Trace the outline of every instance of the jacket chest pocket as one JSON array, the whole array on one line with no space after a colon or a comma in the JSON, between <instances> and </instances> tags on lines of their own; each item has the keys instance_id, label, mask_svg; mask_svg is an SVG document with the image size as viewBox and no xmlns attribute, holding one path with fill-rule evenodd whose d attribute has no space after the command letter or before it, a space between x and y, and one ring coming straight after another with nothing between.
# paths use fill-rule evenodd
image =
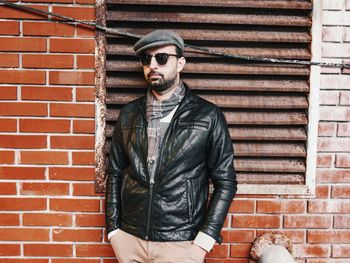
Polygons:
<instances>
[{"instance_id":1,"label":"jacket chest pocket","mask_svg":"<svg viewBox=\"0 0 350 263\"><path fill-rule=\"evenodd\" d=\"M205 132L209 130L209 124L208 122L199 120L193 121L180 120L177 124L177 127L180 129L192 129L201 132Z\"/></svg>"}]
</instances>

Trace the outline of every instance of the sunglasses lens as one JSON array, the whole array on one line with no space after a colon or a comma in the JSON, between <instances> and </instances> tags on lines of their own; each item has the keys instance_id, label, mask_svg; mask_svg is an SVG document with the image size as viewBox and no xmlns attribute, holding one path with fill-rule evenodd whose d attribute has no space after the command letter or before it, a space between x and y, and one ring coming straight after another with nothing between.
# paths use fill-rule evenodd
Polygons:
<instances>
[{"instance_id":1,"label":"sunglasses lens","mask_svg":"<svg viewBox=\"0 0 350 263\"><path fill-rule=\"evenodd\" d=\"M153 56L145 55L140 57L140 60L143 66L144 64L145 66L150 64L152 57Z\"/></svg>"},{"instance_id":2,"label":"sunglasses lens","mask_svg":"<svg viewBox=\"0 0 350 263\"><path fill-rule=\"evenodd\" d=\"M156 60L159 65L165 65L167 63L169 55L165 53L159 53L155 55Z\"/></svg>"}]
</instances>

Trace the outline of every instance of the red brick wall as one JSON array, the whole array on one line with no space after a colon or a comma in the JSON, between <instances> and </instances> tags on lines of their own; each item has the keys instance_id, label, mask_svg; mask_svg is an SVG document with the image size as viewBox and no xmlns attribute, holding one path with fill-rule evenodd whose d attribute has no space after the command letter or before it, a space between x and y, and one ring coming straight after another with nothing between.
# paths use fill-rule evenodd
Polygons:
<instances>
[{"instance_id":1,"label":"red brick wall","mask_svg":"<svg viewBox=\"0 0 350 263\"><path fill-rule=\"evenodd\" d=\"M0 6L0 153L0 262L53 263L109 263L114 262L112 249L105 239L103 205L103 196L94 193L94 58L95 48L94 31L72 25L50 22L40 16ZM349 263L350 251L350 69L324 69L321 78L319 140L316 199L270 196L238 196L233 203L223 232L224 244L216 247L208 256L207 262L248 262L247 257L252 241L261 234L271 230L288 235L292 240L299 263ZM350 62L350 0L324 0L322 57L325 61ZM94 20L94 0L27 0L21 1L35 7L86 20Z\"/></svg>"}]
</instances>

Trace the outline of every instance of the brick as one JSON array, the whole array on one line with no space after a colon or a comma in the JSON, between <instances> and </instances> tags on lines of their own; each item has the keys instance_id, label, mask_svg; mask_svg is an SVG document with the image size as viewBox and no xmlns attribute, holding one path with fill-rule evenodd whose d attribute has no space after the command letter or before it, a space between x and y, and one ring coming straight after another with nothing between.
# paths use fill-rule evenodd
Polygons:
<instances>
[{"instance_id":1,"label":"brick","mask_svg":"<svg viewBox=\"0 0 350 263\"><path fill-rule=\"evenodd\" d=\"M78 27L77 30L77 36L82 37L94 37L96 33L93 27L85 26L83 27Z\"/></svg>"},{"instance_id":2,"label":"brick","mask_svg":"<svg viewBox=\"0 0 350 263\"><path fill-rule=\"evenodd\" d=\"M250 250L252 245L251 244L247 244L241 243L239 244L231 244L230 247L230 257L241 257L248 258L249 256Z\"/></svg>"},{"instance_id":3,"label":"brick","mask_svg":"<svg viewBox=\"0 0 350 263\"><path fill-rule=\"evenodd\" d=\"M66 69L70 69L74 67L74 57L71 55L54 55L32 54L23 54L22 57L22 64L24 68L49 68Z\"/></svg>"},{"instance_id":4,"label":"brick","mask_svg":"<svg viewBox=\"0 0 350 263\"><path fill-rule=\"evenodd\" d=\"M320 91L320 105L338 105L339 101L339 92L337 91Z\"/></svg>"},{"instance_id":5,"label":"brick","mask_svg":"<svg viewBox=\"0 0 350 263\"><path fill-rule=\"evenodd\" d=\"M11 68L18 67L19 65L19 58L18 54L0 54L0 69L1 67L6 68ZM3 88L1 87L0 87L1 89ZM1 27L1 23L0 25Z\"/></svg>"},{"instance_id":6,"label":"brick","mask_svg":"<svg viewBox=\"0 0 350 263\"><path fill-rule=\"evenodd\" d=\"M77 88L76 91L76 97L77 101L89 101L94 102L95 100L95 89L93 88Z\"/></svg>"},{"instance_id":7,"label":"brick","mask_svg":"<svg viewBox=\"0 0 350 263\"><path fill-rule=\"evenodd\" d=\"M347 11L350 10L350 1L348 0L346 0L346 3L345 8Z\"/></svg>"},{"instance_id":8,"label":"brick","mask_svg":"<svg viewBox=\"0 0 350 263\"><path fill-rule=\"evenodd\" d=\"M323 9L326 10L342 10L344 4L344 0L323 0Z\"/></svg>"},{"instance_id":9,"label":"brick","mask_svg":"<svg viewBox=\"0 0 350 263\"><path fill-rule=\"evenodd\" d=\"M0 150L0 163L3 164L14 164L15 158L15 152L13 151L4 151Z\"/></svg>"},{"instance_id":10,"label":"brick","mask_svg":"<svg viewBox=\"0 0 350 263\"><path fill-rule=\"evenodd\" d=\"M323 11L322 14L322 24L325 25L331 25L338 26L343 25L347 26L350 25L350 20L348 19L348 15L346 12L328 11Z\"/></svg>"},{"instance_id":11,"label":"brick","mask_svg":"<svg viewBox=\"0 0 350 263\"><path fill-rule=\"evenodd\" d=\"M95 132L95 121L93 120L73 120L73 132L75 133L79 133L94 134ZM1 119L0 121L1 123Z\"/></svg>"},{"instance_id":12,"label":"brick","mask_svg":"<svg viewBox=\"0 0 350 263\"><path fill-rule=\"evenodd\" d=\"M47 145L47 140L46 136L36 135L0 135L0 147L5 148L20 148L24 149L39 148L45 148Z\"/></svg>"},{"instance_id":13,"label":"brick","mask_svg":"<svg viewBox=\"0 0 350 263\"><path fill-rule=\"evenodd\" d=\"M58 149L94 149L95 137L93 136L51 136L51 148Z\"/></svg>"},{"instance_id":14,"label":"brick","mask_svg":"<svg viewBox=\"0 0 350 263\"><path fill-rule=\"evenodd\" d=\"M40 180L45 179L45 170L47 169L40 167L11 167L1 166L0 169L0 179L21 180L21 179L28 180Z\"/></svg>"},{"instance_id":15,"label":"brick","mask_svg":"<svg viewBox=\"0 0 350 263\"><path fill-rule=\"evenodd\" d=\"M232 202L230 207L229 210L230 213L253 213L254 211L254 201L252 200L244 200L234 199Z\"/></svg>"},{"instance_id":16,"label":"brick","mask_svg":"<svg viewBox=\"0 0 350 263\"><path fill-rule=\"evenodd\" d=\"M0 21L0 35L19 35L20 31L19 30L19 22L17 21Z\"/></svg>"},{"instance_id":17,"label":"brick","mask_svg":"<svg viewBox=\"0 0 350 263\"><path fill-rule=\"evenodd\" d=\"M22 0L22 2L43 3L72 3L75 1L71 0Z\"/></svg>"},{"instance_id":18,"label":"brick","mask_svg":"<svg viewBox=\"0 0 350 263\"><path fill-rule=\"evenodd\" d=\"M110 244L86 244L80 245L82 244L77 244L76 247L76 256L79 257L97 257L95 256L102 257L115 257L115 255L112 248Z\"/></svg>"},{"instance_id":19,"label":"brick","mask_svg":"<svg viewBox=\"0 0 350 263\"><path fill-rule=\"evenodd\" d=\"M5 183L0 183L0 195L15 195L17 194L16 183L4 182Z\"/></svg>"},{"instance_id":20,"label":"brick","mask_svg":"<svg viewBox=\"0 0 350 263\"><path fill-rule=\"evenodd\" d=\"M95 80L94 73L95 72L85 72L73 71L75 72L69 71L53 71L49 72L49 83L53 85L94 85Z\"/></svg>"},{"instance_id":21,"label":"brick","mask_svg":"<svg viewBox=\"0 0 350 263\"><path fill-rule=\"evenodd\" d=\"M331 167L333 163L333 159L332 154L320 154L320 152L317 156L317 167L319 168L324 167L322 168L327 167Z\"/></svg>"},{"instance_id":22,"label":"brick","mask_svg":"<svg viewBox=\"0 0 350 263\"><path fill-rule=\"evenodd\" d=\"M49 263L49 259L41 258L43 259L26 258L27 259L21 258L1 258L1 263Z\"/></svg>"},{"instance_id":23,"label":"brick","mask_svg":"<svg viewBox=\"0 0 350 263\"><path fill-rule=\"evenodd\" d=\"M211 258L225 258L229 256L229 244L222 244L220 245L214 245L213 249L207 255L207 257Z\"/></svg>"},{"instance_id":24,"label":"brick","mask_svg":"<svg viewBox=\"0 0 350 263\"><path fill-rule=\"evenodd\" d=\"M25 197L27 198L0 198L0 210L4 210L15 211L19 210L20 211L44 210L46 209L46 199L44 198L31 198Z\"/></svg>"},{"instance_id":25,"label":"brick","mask_svg":"<svg viewBox=\"0 0 350 263\"><path fill-rule=\"evenodd\" d=\"M340 138L333 139L327 138L319 138L318 141L318 151L321 152L346 152L350 151L350 139Z\"/></svg>"},{"instance_id":26,"label":"brick","mask_svg":"<svg viewBox=\"0 0 350 263\"><path fill-rule=\"evenodd\" d=\"M80 213L75 215L76 216L75 221L75 225L78 227L104 227L105 225L105 215L103 214L84 214Z\"/></svg>"},{"instance_id":27,"label":"brick","mask_svg":"<svg viewBox=\"0 0 350 263\"><path fill-rule=\"evenodd\" d=\"M81 20L90 21L94 21L95 19L95 9L92 7L73 7L69 6L69 7L58 6L54 6L52 12L66 16Z\"/></svg>"},{"instance_id":28,"label":"brick","mask_svg":"<svg viewBox=\"0 0 350 263\"><path fill-rule=\"evenodd\" d=\"M50 199L50 210L55 211L77 212L99 212L100 210L100 203L98 199Z\"/></svg>"},{"instance_id":29,"label":"brick","mask_svg":"<svg viewBox=\"0 0 350 263\"><path fill-rule=\"evenodd\" d=\"M255 238L255 231L253 230L224 230L220 232L223 238L223 242L227 243L227 242L231 243L232 242L253 242Z\"/></svg>"},{"instance_id":30,"label":"brick","mask_svg":"<svg viewBox=\"0 0 350 263\"><path fill-rule=\"evenodd\" d=\"M77 55L77 68L82 69L94 69L95 67L95 56L85 55Z\"/></svg>"},{"instance_id":31,"label":"brick","mask_svg":"<svg viewBox=\"0 0 350 263\"><path fill-rule=\"evenodd\" d=\"M19 102L0 102L0 116L47 116L48 114L48 108L46 103L41 103Z\"/></svg>"},{"instance_id":32,"label":"brick","mask_svg":"<svg viewBox=\"0 0 350 263\"><path fill-rule=\"evenodd\" d=\"M350 245L346 244L338 245L336 244L332 246L332 257L338 258L350 258Z\"/></svg>"},{"instance_id":33,"label":"brick","mask_svg":"<svg viewBox=\"0 0 350 263\"><path fill-rule=\"evenodd\" d=\"M296 255L300 255L303 257L308 257L306 258L313 257L330 257L331 253L331 246L329 245L319 245L301 244L297 244L296 246L295 244L294 250Z\"/></svg>"},{"instance_id":34,"label":"brick","mask_svg":"<svg viewBox=\"0 0 350 263\"><path fill-rule=\"evenodd\" d=\"M31 52L47 52L46 39L40 38L28 38L20 37L22 38L14 37L5 37L7 38L0 37L0 51L4 51L8 52L12 51ZM0 7L0 15L1 13L1 5Z\"/></svg>"},{"instance_id":35,"label":"brick","mask_svg":"<svg viewBox=\"0 0 350 263\"><path fill-rule=\"evenodd\" d=\"M347 170L330 170L326 169L328 170L317 170L317 182L328 183L349 183L350 181L350 172Z\"/></svg>"},{"instance_id":36,"label":"brick","mask_svg":"<svg viewBox=\"0 0 350 263\"><path fill-rule=\"evenodd\" d=\"M288 215L284 216L284 228L330 228L331 226L332 220L331 216L317 215Z\"/></svg>"},{"instance_id":37,"label":"brick","mask_svg":"<svg viewBox=\"0 0 350 263\"><path fill-rule=\"evenodd\" d=\"M274 229L273 232L273 233L280 234L287 236L293 243L305 243L306 230L302 229L295 229L291 230L287 229L279 230ZM267 230L257 230L256 232L256 236L260 236L266 233L271 233L271 231Z\"/></svg>"},{"instance_id":38,"label":"brick","mask_svg":"<svg viewBox=\"0 0 350 263\"><path fill-rule=\"evenodd\" d=\"M345 200L311 200L310 202L309 200L308 211L310 213L350 213L350 202L349 202Z\"/></svg>"},{"instance_id":39,"label":"brick","mask_svg":"<svg viewBox=\"0 0 350 263\"><path fill-rule=\"evenodd\" d=\"M0 70L0 82L10 84L45 84L46 80L46 75L44 71L21 70Z\"/></svg>"},{"instance_id":40,"label":"brick","mask_svg":"<svg viewBox=\"0 0 350 263\"><path fill-rule=\"evenodd\" d=\"M350 92L348 91L342 91L344 92L340 92L340 105L350 105Z\"/></svg>"},{"instance_id":41,"label":"brick","mask_svg":"<svg viewBox=\"0 0 350 263\"><path fill-rule=\"evenodd\" d=\"M44 21L36 22L38 21L28 22L24 21L23 24L23 35L38 36L74 36L75 30L75 29L74 25L64 24L57 22L42 22Z\"/></svg>"},{"instance_id":42,"label":"brick","mask_svg":"<svg viewBox=\"0 0 350 263\"><path fill-rule=\"evenodd\" d=\"M24 244L24 256L72 256L73 254L73 249L71 244L47 244L41 243L43 244Z\"/></svg>"},{"instance_id":43,"label":"brick","mask_svg":"<svg viewBox=\"0 0 350 263\"><path fill-rule=\"evenodd\" d=\"M338 125L337 136L342 137L350 137L350 123L338 123Z\"/></svg>"},{"instance_id":44,"label":"brick","mask_svg":"<svg viewBox=\"0 0 350 263\"><path fill-rule=\"evenodd\" d=\"M234 215L232 218L232 227L243 228L279 228L280 226L280 216L276 215Z\"/></svg>"},{"instance_id":45,"label":"brick","mask_svg":"<svg viewBox=\"0 0 350 263\"><path fill-rule=\"evenodd\" d=\"M73 185L73 196L87 196L102 195L100 194L95 193L95 183L76 183L74 184Z\"/></svg>"},{"instance_id":46,"label":"brick","mask_svg":"<svg viewBox=\"0 0 350 263\"><path fill-rule=\"evenodd\" d=\"M95 164L95 153L93 152L74 152L72 153L73 165L91 165Z\"/></svg>"},{"instance_id":47,"label":"brick","mask_svg":"<svg viewBox=\"0 0 350 263\"><path fill-rule=\"evenodd\" d=\"M17 87L15 86L0 86L0 100L17 100ZM1 60L1 53L0 55L0 62Z\"/></svg>"},{"instance_id":48,"label":"brick","mask_svg":"<svg viewBox=\"0 0 350 263\"><path fill-rule=\"evenodd\" d=\"M350 227L350 215L335 215L334 218L334 228L345 229L349 229Z\"/></svg>"},{"instance_id":49,"label":"brick","mask_svg":"<svg viewBox=\"0 0 350 263\"><path fill-rule=\"evenodd\" d=\"M320 120L331 121L350 121L350 109L346 107L336 106L338 107L327 106L323 106L319 108L319 116Z\"/></svg>"},{"instance_id":50,"label":"brick","mask_svg":"<svg viewBox=\"0 0 350 263\"><path fill-rule=\"evenodd\" d=\"M49 241L50 239L49 234L50 230L48 229L28 228L0 228L0 232L1 240L12 241Z\"/></svg>"},{"instance_id":51,"label":"brick","mask_svg":"<svg viewBox=\"0 0 350 263\"><path fill-rule=\"evenodd\" d=\"M322 32L322 40L325 42L341 42L343 39L343 29L342 27L324 26L323 25Z\"/></svg>"},{"instance_id":52,"label":"brick","mask_svg":"<svg viewBox=\"0 0 350 263\"><path fill-rule=\"evenodd\" d=\"M343 33L344 33L343 37L343 41L346 42L350 42L350 28L346 27L343 27Z\"/></svg>"},{"instance_id":53,"label":"brick","mask_svg":"<svg viewBox=\"0 0 350 263\"><path fill-rule=\"evenodd\" d=\"M321 75L321 89L336 89L334 90L346 89L344 90L350 89L350 85L347 84L350 83L350 75Z\"/></svg>"},{"instance_id":54,"label":"brick","mask_svg":"<svg viewBox=\"0 0 350 263\"><path fill-rule=\"evenodd\" d=\"M95 114L95 108L94 104L76 104L60 103L54 104L56 103L52 103L51 105L50 103L50 115L53 117L88 117L93 118Z\"/></svg>"},{"instance_id":55,"label":"brick","mask_svg":"<svg viewBox=\"0 0 350 263\"><path fill-rule=\"evenodd\" d=\"M20 193L22 195L33 195L38 196L42 195L47 196L56 196L69 195L69 184L65 183L42 183L34 182L29 183L23 182L22 184L21 182Z\"/></svg>"},{"instance_id":56,"label":"brick","mask_svg":"<svg viewBox=\"0 0 350 263\"><path fill-rule=\"evenodd\" d=\"M53 166L49 167L49 179L52 180L58 180L79 181L89 181L94 180L95 176L95 169L93 168L89 168L61 167L51 167Z\"/></svg>"},{"instance_id":57,"label":"brick","mask_svg":"<svg viewBox=\"0 0 350 263\"><path fill-rule=\"evenodd\" d=\"M35 14L31 12L26 11L17 9L10 7L4 6L0 6L0 18L15 19L43 19L43 16L39 14ZM42 10L43 11L48 11L48 10L47 6L42 6L38 5L32 6L34 5L24 5L26 6Z\"/></svg>"},{"instance_id":58,"label":"brick","mask_svg":"<svg viewBox=\"0 0 350 263\"><path fill-rule=\"evenodd\" d=\"M72 99L72 88L60 87L38 87L40 86L35 87L31 86L31 87L24 86L26 87L22 87L22 93L21 95L23 100L40 100L61 101L71 101Z\"/></svg>"},{"instance_id":59,"label":"brick","mask_svg":"<svg viewBox=\"0 0 350 263\"><path fill-rule=\"evenodd\" d=\"M349 199L350 197L350 185L333 185L332 188L332 192L331 197L334 198L345 198Z\"/></svg>"},{"instance_id":60,"label":"brick","mask_svg":"<svg viewBox=\"0 0 350 263\"><path fill-rule=\"evenodd\" d=\"M50 39L50 52L55 53L53 52L74 53L90 53L90 54L94 53L95 49L95 40L93 39L70 39L60 38L56 38L54 39Z\"/></svg>"},{"instance_id":61,"label":"brick","mask_svg":"<svg viewBox=\"0 0 350 263\"><path fill-rule=\"evenodd\" d=\"M68 157L68 153L66 152L45 151L23 151L21 152L20 153L20 163L23 164L47 164L51 165L58 164L68 164L69 162Z\"/></svg>"},{"instance_id":62,"label":"brick","mask_svg":"<svg viewBox=\"0 0 350 263\"><path fill-rule=\"evenodd\" d=\"M17 130L17 120L15 119L10 119L0 118L0 132L16 132Z\"/></svg>"},{"instance_id":63,"label":"brick","mask_svg":"<svg viewBox=\"0 0 350 263\"><path fill-rule=\"evenodd\" d=\"M42 132L49 133L69 133L70 131L70 120L45 119L20 119L19 122L19 131L22 132L35 132L44 133Z\"/></svg>"},{"instance_id":64,"label":"brick","mask_svg":"<svg viewBox=\"0 0 350 263\"><path fill-rule=\"evenodd\" d=\"M90 230L84 229L77 229L73 230L69 229L53 229L53 241L64 242L69 242L67 241L76 242L102 242L102 230L98 229L88 229Z\"/></svg>"},{"instance_id":65,"label":"brick","mask_svg":"<svg viewBox=\"0 0 350 263\"><path fill-rule=\"evenodd\" d=\"M339 58L350 57L350 43L327 43L325 42L322 44L321 51L322 58Z\"/></svg>"},{"instance_id":66,"label":"brick","mask_svg":"<svg viewBox=\"0 0 350 263\"><path fill-rule=\"evenodd\" d=\"M343 153L345 154L336 154L336 158L335 167L340 168L350 168L350 154L348 153L349 154Z\"/></svg>"},{"instance_id":67,"label":"brick","mask_svg":"<svg viewBox=\"0 0 350 263\"><path fill-rule=\"evenodd\" d=\"M0 256L19 256L20 254L20 245L18 244L1 244L0 249Z\"/></svg>"},{"instance_id":68,"label":"brick","mask_svg":"<svg viewBox=\"0 0 350 263\"><path fill-rule=\"evenodd\" d=\"M300 200L258 200L257 203L257 212L260 213L304 213L306 210L306 204L304 201Z\"/></svg>"},{"instance_id":69,"label":"brick","mask_svg":"<svg viewBox=\"0 0 350 263\"><path fill-rule=\"evenodd\" d=\"M316 188L315 195L316 193L316 198L321 199L325 199L329 197L329 186L327 185L317 185Z\"/></svg>"},{"instance_id":70,"label":"brick","mask_svg":"<svg viewBox=\"0 0 350 263\"><path fill-rule=\"evenodd\" d=\"M98 259L84 259L74 258L70 259L66 258L54 258L50 260L52 261L50 262L55 263L100 263L100 260ZM114 259L113 258L114 263L116 263Z\"/></svg>"},{"instance_id":71,"label":"brick","mask_svg":"<svg viewBox=\"0 0 350 263\"><path fill-rule=\"evenodd\" d=\"M350 243L350 231L346 230L309 230L308 233L308 242L311 243Z\"/></svg>"},{"instance_id":72,"label":"brick","mask_svg":"<svg viewBox=\"0 0 350 263\"><path fill-rule=\"evenodd\" d=\"M0 226L19 226L20 223L19 218L19 214L13 214L1 213L0 216Z\"/></svg>"},{"instance_id":73,"label":"brick","mask_svg":"<svg viewBox=\"0 0 350 263\"><path fill-rule=\"evenodd\" d=\"M55 226L72 226L72 215L68 214L56 213L26 213L24 214L23 215L23 225L26 226L50 226L48 227Z\"/></svg>"}]
</instances>

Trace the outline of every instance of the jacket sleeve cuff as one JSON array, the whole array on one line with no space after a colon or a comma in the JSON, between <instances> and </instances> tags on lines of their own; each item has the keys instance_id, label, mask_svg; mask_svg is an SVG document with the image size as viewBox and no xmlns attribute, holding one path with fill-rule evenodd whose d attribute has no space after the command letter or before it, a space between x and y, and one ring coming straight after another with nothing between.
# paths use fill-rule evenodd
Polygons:
<instances>
[{"instance_id":1,"label":"jacket sleeve cuff","mask_svg":"<svg viewBox=\"0 0 350 263\"><path fill-rule=\"evenodd\" d=\"M120 229L115 229L117 230L114 230L108 233L108 237L107 235L109 242L111 240L112 236L116 234L119 230Z\"/></svg>"},{"instance_id":2,"label":"jacket sleeve cuff","mask_svg":"<svg viewBox=\"0 0 350 263\"><path fill-rule=\"evenodd\" d=\"M199 246L208 252L210 252L212 249L216 241L215 239L208 235L203 232L199 231L197 235L193 242L195 244Z\"/></svg>"}]
</instances>

